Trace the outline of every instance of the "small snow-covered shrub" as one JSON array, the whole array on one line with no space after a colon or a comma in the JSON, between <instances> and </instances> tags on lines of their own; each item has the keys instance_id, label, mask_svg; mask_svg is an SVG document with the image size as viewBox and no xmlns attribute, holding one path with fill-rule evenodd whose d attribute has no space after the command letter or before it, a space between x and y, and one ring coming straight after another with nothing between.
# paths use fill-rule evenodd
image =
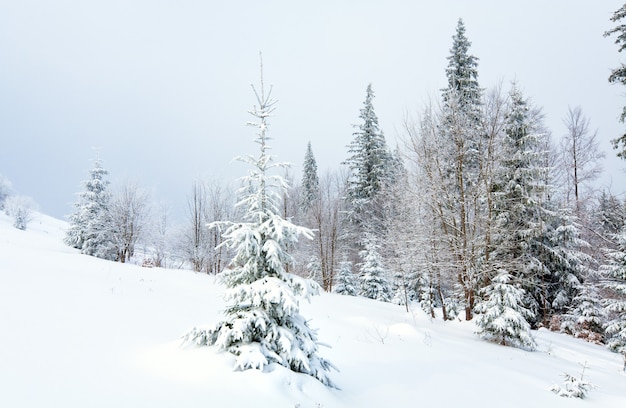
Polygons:
<instances>
[{"instance_id":1,"label":"small snow-covered shrub","mask_svg":"<svg viewBox=\"0 0 626 408\"><path fill-rule=\"evenodd\" d=\"M572 398L578 398L583 399L591 389L595 388L590 382L583 380L582 376L581 374L581 378L577 378L567 373L563 374L565 380L562 386L555 384L549 389L558 395L558 396Z\"/></svg>"},{"instance_id":2,"label":"small snow-covered shrub","mask_svg":"<svg viewBox=\"0 0 626 408\"><path fill-rule=\"evenodd\" d=\"M446 298L443 303L443 307L445 307L447 314L447 320L453 320L457 318L460 312L460 306L458 300L454 298Z\"/></svg>"},{"instance_id":3,"label":"small snow-covered shrub","mask_svg":"<svg viewBox=\"0 0 626 408\"><path fill-rule=\"evenodd\" d=\"M591 389L595 388L595 386L589 382L583 379L585 370L587 367L586 361L582 366L582 370L580 374L580 378L575 377L567 373L563 374L565 380L562 386L555 384L549 389L561 397L576 398L583 399Z\"/></svg>"},{"instance_id":4,"label":"small snow-covered shrub","mask_svg":"<svg viewBox=\"0 0 626 408\"><path fill-rule=\"evenodd\" d=\"M337 281L335 287L335 292L342 295L357 296L358 293L357 286L356 276L352 272L352 263L344 259L340 264L339 272L337 274Z\"/></svg>"},{"instance_id":5,"label":"small snow-covered shrub","mask_svg":"<svg viewBox=\"0 0 626 408\"><path fill-rule=\"evenodd\" d=\"M18 229L25 230L30 222L32 222L34 202L30 197L20 196L9 196L4 203L4 210L7 215L13 218L13 226Z\"/></svg>"}]
</instances>

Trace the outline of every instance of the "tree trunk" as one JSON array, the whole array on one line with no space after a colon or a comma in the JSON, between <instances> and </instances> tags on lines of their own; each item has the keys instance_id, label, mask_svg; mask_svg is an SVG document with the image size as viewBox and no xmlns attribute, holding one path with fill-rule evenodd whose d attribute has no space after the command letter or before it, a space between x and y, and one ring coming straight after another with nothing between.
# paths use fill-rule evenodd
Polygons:
<instances>
[{"instance_id":1,"label":"tree trunk","mask_svg":"<svg viewBox=\"0 0 626 408\"><path fill-rule=\"evenodd\" d=\"M465 310L465 317L466 321L472 320L473 316L473 311L475 300L475 294L473 288L467 288L466 293L466 300L467 302Z\"/></svg>"}]
</instances>

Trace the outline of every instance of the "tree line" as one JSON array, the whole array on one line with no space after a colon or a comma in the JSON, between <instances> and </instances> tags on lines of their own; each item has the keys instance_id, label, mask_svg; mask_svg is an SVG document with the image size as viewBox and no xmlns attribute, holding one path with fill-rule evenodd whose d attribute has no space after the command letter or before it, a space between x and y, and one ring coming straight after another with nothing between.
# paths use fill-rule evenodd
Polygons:
<instances>
[{"instance_id":1,"label":"tree line","mask_svg":"<svg viewBox=\"0 0 626 408\"><path fill-rule=\"evenodd\" d=\"M581 107L570 107L563 120L568 132L557 144L546 126L541 109L524 93L520 83L486 89L479 86L479 58L473 55L463 20L458 20L446 66L447 87L420 112L405 121L400 144L393 149L388 146L375 112L373 86L368 84L345 160L340 169L319 175L311 141L306 146L301 180L297 182L284 172L285 185L274 209L282 218L315 231L312 239L285 241L296 262L284 262L284 272L311 278L324 290L406 305L417 304L433 318L476 320L481 336L500 343L531 349L536 346L529 330L546 327L599 343L626 355L626 203L608 189L597 191L592 185L602 171L603 154L599 149L596 135ZM81 192L66 237L66 243L90 255L125 262L135 256L139 242L146 262L155 266L187 266L198 272L217 274L234 263L239 250L226 244L230 238L216 221L230 221L232 226L250 219L250 207L235 204L259 189L243 185L236 191L219 183L194 182L188 199L187 224L171 232L164 209L149 215L148 196L132 184L112 194L101 161L97 160ZM625 28L619 26L605 34L617 34L621 52L626 43ZM624 65L611 73L610 82L626 83ZM616 12L612 21L619 22L626 14L626 5ZM624 145L624 135L613 142L618 151Z\"/></svg>"}]
</instances>

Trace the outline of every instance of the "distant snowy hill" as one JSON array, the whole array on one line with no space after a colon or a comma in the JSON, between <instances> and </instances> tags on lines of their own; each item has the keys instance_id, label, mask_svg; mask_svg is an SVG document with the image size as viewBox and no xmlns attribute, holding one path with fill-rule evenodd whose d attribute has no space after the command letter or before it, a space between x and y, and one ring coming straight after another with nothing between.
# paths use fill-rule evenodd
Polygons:
<instances>
[{"instance_id":1,"label":"distant snowy hill","mask_svg":"<svg viewBox=\"0 0 626 408\"><path fill-rule=\"evenodd\" d=\"M470 322L432 320L416 307L409 313L402 307L361 298L324 294L301 304L301 311L329 347L320 351L342 371L331 374L341 390L328 389L309 376L293 373L279 366L266 373L256 371L232 372L232 356L217 353L211 348L180 348L178 337L192 326L216 323L224 306L221 296L223 290L214 277L181 270L151 269L105 261L80 254L61 243L66 223L38 213L25 232L12 228L10 218L0 213L0 407L268 407L414 407L418 406L509 407L624 407L626 403L626 377L621 356L596 345L545 330L534 332L539 350L529 352L485 342L474 334L476 327ZM584 378L596 386L584 401L558 397L548 389L563 382L563 372L578 376L585 364Z\"/></svg>"}]
</instances>

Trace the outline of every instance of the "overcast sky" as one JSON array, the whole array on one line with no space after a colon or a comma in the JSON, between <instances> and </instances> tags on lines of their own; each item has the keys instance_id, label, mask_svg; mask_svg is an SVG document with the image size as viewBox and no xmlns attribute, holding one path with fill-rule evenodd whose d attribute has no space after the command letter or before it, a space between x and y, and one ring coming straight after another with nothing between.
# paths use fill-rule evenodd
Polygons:
<instances>
[{"instance_id":1,"label":"overcast sky","mask_svg":"<svg viewBox=\"0 0 626 408\"><path fill-rule=\"evenodd\" d=\"M61 218L68 215L93 163L96 147L113 184L132 181L153 191L155 199L169 203L175 215L181 216L193 180L215 178L232 179L246 173L245 165L230 160L237 155L255 153L254 129L244 126L254 99L250 86L259 79L258 52L263 51L265 82L273 85L273 94L278 103L274 118L270 120L273 152L279 160L294 163L293 173L299 174L309 139L321 173L341 166L370 81L375 92L374 107L389 144L394 145L406 114L413 115L446 84L445 69L458 18L464 19L472 53L479 58L479 83L488 90L502 80L507 88L513 79L543 112L555 139L566 133L562 121L569 106L580 106L598 133L607 158L602 183L610 183L614 194L626 190L622 166L608 141L625 131L617 119L626 100L624 87L608 84L607 75L624 59L611 39L601 34L614 25L609 20L621 1L532 0L528 1L296 1L174 1L0 0L0 172L10 180L18 193L33 197L43 212Z\"/></svg>"}]
</instances>

